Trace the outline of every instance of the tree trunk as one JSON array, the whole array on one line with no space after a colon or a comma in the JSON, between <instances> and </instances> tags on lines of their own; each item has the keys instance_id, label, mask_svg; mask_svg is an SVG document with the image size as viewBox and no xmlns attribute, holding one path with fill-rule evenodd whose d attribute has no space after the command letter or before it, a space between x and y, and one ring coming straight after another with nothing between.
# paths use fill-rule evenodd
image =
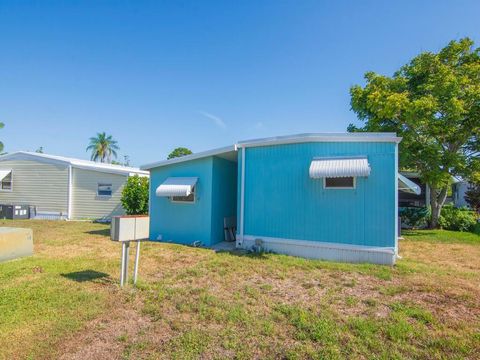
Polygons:
<instances>
[{"instance_id":1,"label":"tree trunk","mask_svg":"<svg viewBox=\"0 0 480 360\"><path fill-rule=\"evenodd\" d=\"M430 200L431 212L430 229L435 229L439 228L439 218L447 196L448 186L444 186L441 190L432 187L430 191Z\"/></svg>"}]
</instances>

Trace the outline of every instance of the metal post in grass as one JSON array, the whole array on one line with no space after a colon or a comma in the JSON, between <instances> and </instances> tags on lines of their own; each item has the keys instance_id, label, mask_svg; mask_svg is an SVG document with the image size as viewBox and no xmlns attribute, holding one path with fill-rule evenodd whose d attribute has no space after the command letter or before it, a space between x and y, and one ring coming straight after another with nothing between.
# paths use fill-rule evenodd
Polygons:
<instances>
[{"instance_id":1,"label":"metal post in grass","mask_svg":"<svg viewBox=\"0 0 480 360\"><path fill-rule=\"evenodd\" d=\"M120 286L122 287L124 286L125 278L125 261L126 246L126 242L122 243L122 251L121 260L120 279Z\"/></svg>"},{"instance_id":2,"label":"metal post in grass","mask_svg":"<svg viewBox=\"0 0 480 360\"><path fill-rule=\"evenodd\" d=\"M134 268L134 272L133 283L135 284L137 283L138 271L139 262L140 248L140 241L137 241L137 245L136 250Z\"/></svg>"},{"instance_id":3,"label":"metal post in grass","mask_svg":"<svg viewBox=\"0 0 480 360\"><path fill-rule=\"evenodd\" d=\"M124 262L124 282L128 284L128 275L129 261L129 257L130 241L128 241L124 243L126 249L125 253Z\"/></svg>"}]
</instances>

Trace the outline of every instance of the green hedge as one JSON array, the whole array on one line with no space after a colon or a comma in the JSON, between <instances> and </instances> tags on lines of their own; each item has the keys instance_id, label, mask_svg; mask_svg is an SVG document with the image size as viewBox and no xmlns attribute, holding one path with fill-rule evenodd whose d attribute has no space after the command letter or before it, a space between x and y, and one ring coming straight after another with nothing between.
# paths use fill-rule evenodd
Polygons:
<instances>
[{"instance_id":1,"label":"green hedge","mask_svg":"<svg viewBox=\"0 0 480 360\"><path fill-rule=\"evenodd\" d=\"M447 205L442 208L441 215L439 219L439 224L442 229L457 231L468 231L480 234L480 225L477 220L477 213L466 208L456 208L452 205ZM431 213L427 208L405 207L399 209L399 215L401 218L403 224L411 228L422 228L427 226L430 219Z\"/></svg>"},{"instance_id":2,"label":"green hedge","mask_svg":"<svg viewBox=\"0 0 480 360\"><path fill-rule=\"evenodd\" d=\"M474 211L469 210L465 208L456 208L451 205L447 205L442 208L441 215L439 219L439 223L442 228L447 230L462 231L474 231L477 226L477 217Z\"/></svg>"}]
</instances>

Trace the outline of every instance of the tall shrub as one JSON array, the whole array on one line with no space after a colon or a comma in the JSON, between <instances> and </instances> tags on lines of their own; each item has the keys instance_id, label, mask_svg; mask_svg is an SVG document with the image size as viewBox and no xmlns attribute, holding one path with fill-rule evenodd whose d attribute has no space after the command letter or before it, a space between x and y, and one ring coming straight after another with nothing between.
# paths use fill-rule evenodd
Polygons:
<instances>
[{"instance_id":1,"label":"tall shrub","mask_svg":"<svg viewBox=\"0 0 480 360\"><path fill-rule=\"evenodd\" d=\"M122 205L128 215L141 215L148 214L149 186L149 179L146 177L140 177L139 175L135 175L129 177L125 186L122 192L122 197L121 199Z\"/></svg>"},{"instance_id":2,"label":"tall shrub","mask_svg":"<svg viewBox=\"0 0 480 360\"><path fill-rule=\"evenodd\" d=\"M474 212L464 208L459 209L451 205L446 205L442 210L441 215L439 219L440 226L444 229L448 230L461 231L473 231L475 226L477 222L476 217Z\"/></svg>"}]
</instances>

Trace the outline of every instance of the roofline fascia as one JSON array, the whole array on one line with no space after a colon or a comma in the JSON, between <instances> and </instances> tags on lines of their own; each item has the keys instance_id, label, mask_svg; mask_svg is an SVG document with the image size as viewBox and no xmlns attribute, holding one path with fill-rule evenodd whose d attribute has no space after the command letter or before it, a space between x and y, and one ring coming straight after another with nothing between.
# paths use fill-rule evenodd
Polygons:
<instances>
[{"instance_id":1,"label":"roofline fascia","mask_svg":"<svg viewBox=\"0 0 480 360\"><path fill-rule=\"evenodd\" d=\"M203 158L211 156L214 156L234 151L237 151L237 145L236 144L225 147L219 148L192 154L170 159L147 164L140 166L140 170L149 170L153 168L165 166L169 165Z\"/></svg>"},{"instance_id":2,"label":"roofline fascia","mask_svg":"<svg viewBox=\"0 0 480 360\"><path fill-rule=\"evenodd\" d=\"M394 133L327 133L323 134L301 134L290 136L283 136L277 137L243 141L237 143L237 147L241 148L244 147L254 147L287 144L303 143L310 142L389 142L398 143L403 139Z\"/></svg>"},{"instance_id":3,"label":"roofline fascia","mask_svg":"<svg viewBox=\"0 0 480 360\"><path fill-rule=\"evenodd\" d=\"M114 174L125 175L136 173L144 175L148 175L148 172L144 171L140 169L136 170L132 168L120 169L122 168L117 169L85 164L78 164L73 158L73 161L65 160L61 159L57 159L51 156L43 154L35 154L28 152L20 151L11 153L0 156L0 162L3 160L15 159L15 157L22 157L29 158L33 160L45 163L56 164L62 164L66 166L66 167L71 166L75 168L86 170L95 171Z\"/></svg>"},{"instance_id":4,"label":"roofline fascia","mask_svg":"<svg viewBox=\"0 0 480 360\"><path fill-rule=\"evenodd\" d=\"M143 170L135 171L127 170L115 169L111 169L98 167L91 167L87 165L84 165L72 163L71 166L74 168L85 170L101 172L106 173L116 174L130 176L131 174L148 175L148 171L141 171Z\"/></svg>"}]
</instances>

